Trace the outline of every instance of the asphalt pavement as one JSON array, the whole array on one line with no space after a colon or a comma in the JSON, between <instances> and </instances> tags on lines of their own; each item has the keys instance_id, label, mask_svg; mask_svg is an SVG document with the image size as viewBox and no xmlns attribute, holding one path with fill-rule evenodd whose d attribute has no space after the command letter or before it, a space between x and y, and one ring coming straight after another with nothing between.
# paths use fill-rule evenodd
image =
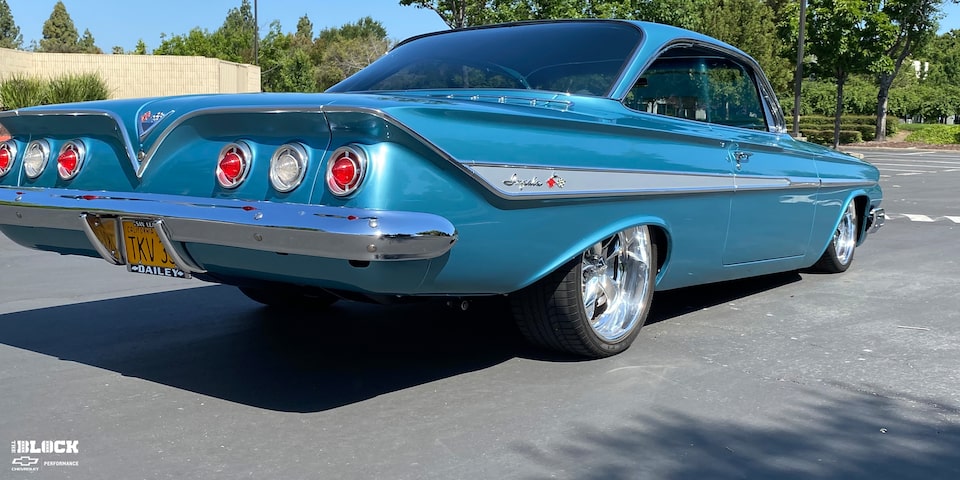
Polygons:
<instances>
[{"instance_id":1,"label":"asphalt pavement","mask_svg":"<svg viewBox=\"0 0 960 480\"><path fill-rule=\"evenodd\" d=\"M380 306L343 302L326 313L290 316L259 306L229 287L130 274L101 260L34 252L0 238L0 440L11 442L10 456L0 456L0 479L324 478L339 479L530 479L939 478L960 479L960 264L959 152L868 150L863 155L881 168L888 224L857 250L852 269L841 275L791 273L659 293L650 319L631 350L610 359L585 361L528 348L498 301L480 302L464 313L435 304Z\"/></svg>"}]
</instances>

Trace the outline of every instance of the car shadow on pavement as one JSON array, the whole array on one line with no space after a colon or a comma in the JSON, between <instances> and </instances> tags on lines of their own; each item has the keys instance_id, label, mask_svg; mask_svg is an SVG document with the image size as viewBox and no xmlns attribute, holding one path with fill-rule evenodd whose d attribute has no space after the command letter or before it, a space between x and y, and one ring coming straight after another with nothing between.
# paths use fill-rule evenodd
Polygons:
<instances>
[{"instance_id":1,"label":"car shadow on pavement","mask_svg":"<svg viewBox=\"0 0 960 480\"><path fill-rule=\"evenodd\" d=\"M403 389L487 368L517 357L554 362L580 361L584 359L538 350L528 345L514 326L504 297L477 301L465 312L433 302L383 306L341 301L325 311L285 311L259 306L229 286L207 286L196 288L23 311L0 315L0 342L7 345L234 402L277 411L308 412L328 410ZM650 321L657 322L788 283L798 275L761 278L658 294Z\"/></svg>"},{"instance_id":2,"label":"car shadow on pavement","mask_svg":"<svg viewBox=\"0 0 960 480\"><path fill-rule=\"evenodd\" d=\"M791 385L791 400L775 409L757 409L754 415L740 417L742 410L724 413L723 409L706 411L666 405L626 418L618 429L601 429L587 423L570 427L576 433L546 445L527 440L512 442L511 449L527 460L539 474L517 478L575 478L589 480L638 478L701 479L781 479L785 480L818 479L858 480L889 479L960 479L960 424L955 423L959 412L921 398L900 395L888 397L872 385L831 385L836 388Z\"/></svg>"}]
</instances>

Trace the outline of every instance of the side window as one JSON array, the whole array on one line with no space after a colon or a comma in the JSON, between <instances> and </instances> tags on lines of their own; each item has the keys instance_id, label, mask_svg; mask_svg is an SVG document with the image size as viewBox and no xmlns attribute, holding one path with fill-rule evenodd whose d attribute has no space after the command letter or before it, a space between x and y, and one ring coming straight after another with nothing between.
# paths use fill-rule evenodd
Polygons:
<instances>
[{"instance_id":1,"label":"side window","mask_svg":"<svg viewBox=\"0 0 960 480\"><path fill-rule=\"evenodd\" d=\"M674 49L668 51L654 62L637 81L625 100L626 106L636 110L685 119L745 128L767 130L766 120L756 84L748 69L732 59L700 49Z\"/></svg>"}]
</instances>

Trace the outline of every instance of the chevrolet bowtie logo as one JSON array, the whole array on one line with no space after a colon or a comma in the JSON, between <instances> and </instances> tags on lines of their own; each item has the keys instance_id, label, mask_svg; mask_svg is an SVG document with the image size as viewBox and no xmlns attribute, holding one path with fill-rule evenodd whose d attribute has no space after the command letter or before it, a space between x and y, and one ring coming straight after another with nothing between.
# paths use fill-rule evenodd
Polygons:
<instances>
[{"instance_id":1,"label":"chevrolet bowtie logo","mask_svg":"<svg viewBox=\"0 0 960 480\"><path fill-rule=\"evenodd\" d=\"M14 459L10 464L17 465L24 467L27 467L35 465L39 463L39 458L35 458L27 456L22 456Z\"/></svg>"}]
</instances>

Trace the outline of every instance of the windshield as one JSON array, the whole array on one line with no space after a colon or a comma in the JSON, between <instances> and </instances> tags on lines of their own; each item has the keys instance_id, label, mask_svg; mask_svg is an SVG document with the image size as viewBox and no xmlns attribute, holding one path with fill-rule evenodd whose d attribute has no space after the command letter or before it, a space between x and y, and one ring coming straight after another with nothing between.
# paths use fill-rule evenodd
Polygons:
<instances>
[{"instance_id":1,"label":"windshield","mask_svg":"<svg viewBox=\"0 0 960 480\"><path fill-rule=\"evenodd\" d=\"M582 22L567 22L522 24L492 28L467 29L422 37L402 44L363 70L331 88L328 92L347 92L438 89L535 89L583 95L604 96L609 93L641 38L640 30L629 23L594 21Z\"/></svg>"}]
</instances>

